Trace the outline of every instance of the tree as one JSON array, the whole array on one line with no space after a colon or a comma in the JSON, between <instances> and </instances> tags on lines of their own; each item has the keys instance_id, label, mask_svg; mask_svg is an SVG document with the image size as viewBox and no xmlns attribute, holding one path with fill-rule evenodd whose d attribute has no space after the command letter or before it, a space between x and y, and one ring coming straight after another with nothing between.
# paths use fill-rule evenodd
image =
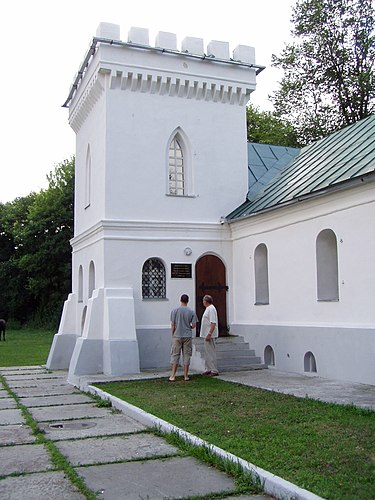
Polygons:
<instances>
[{"instance_id":1,"label":"tree","mask_svg":"<svg viewBox=\"0 0 375 500\"><path fill-rule=\"evenodd\" d=\"M0 309L6 316L24 323L30 321L46 326L56 326L64 299L71 289L71 248L69 242L73 235L74 171L74 159L63 162L56 166L54 171L48 176L49 188L0 206L0 278L3 285L0 291Z\"/></svg>"},{"instance_id":2,"label":"tree","mask_svg":"<svg viewBox=\"0 0 375 500\"><path fill-rule=\"evenodd\" d=\"M27 287L27 274L19 268L19 262L24 250L22 242L17 236L19 232L27 223L29 207L34 203L36 194L31 192L28 196L17 198L12 202L0 205L0 281L1 285L0 290L0 316L7 320L10 318L23 322L32 314L35 306L33 299Z\"/></svg>"},{"instance_id":3,"label":"tree","mask_svg":"<svg viewBox=\"0 0 375 500\"><path fill-rule=\"evenodd\" d=\"M273 66L283 69L284 73L279 88L272 97L276 115L289 121L296 128L300 143L305 144L323 137L344 126L351 124L372 114L375 109L375 87L374 64L375 49L374 24L374 12L371 0L298 0L293 9L292 21L295 25L291 35L298 41L286 45L280 56L273 55Z\"/></svg>"},{"instance_id":4,"label":"tree","mask_svg":"<svg viewBox=\"0 0 375 500\"><path fill-rule=\"evenodd\" d=\"M24 246L24 254L19 262L20 270L27 272L28 280L27 285L29 290L36 302L36 308L34 312L34 318L37 322L45 323L48 318L52 324L56 324L65 297L71 288L71 249L69 241L73 236L74 180L74 160L66 161L60 164L48 175L49 187L38 194L28 213L28 223L20 233Z\"/></svg>"},{"instance_id":5,"label":"tree","mask_svg":"<svg viewBox=\"0 0 375 500\"><path fill-rule=\"evenodd\" d=\"M278 145L282 146L297 147L299 146L296 132L290 123L279 118L269 111L262 111L257 107L250 104L246 109L247 121L247 139L251 142Z\"/></svg>"}]
</instances>

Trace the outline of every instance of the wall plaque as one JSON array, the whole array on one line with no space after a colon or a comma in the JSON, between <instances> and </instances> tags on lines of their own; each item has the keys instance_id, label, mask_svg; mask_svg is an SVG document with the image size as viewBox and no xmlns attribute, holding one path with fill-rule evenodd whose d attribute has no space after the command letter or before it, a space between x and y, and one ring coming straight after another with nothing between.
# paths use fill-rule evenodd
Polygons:
<instances>
[{"instance_id":1,"label":"wall plaque","mask_svg":"<svg viewBox=\"0 0 375 500\"><path fill-rule=\"evenodd\" d=\"M192 278L192 264L184 263L171 263L171 278L180 278L184 279L188 278Z\"/></svg>"}]
</instances>

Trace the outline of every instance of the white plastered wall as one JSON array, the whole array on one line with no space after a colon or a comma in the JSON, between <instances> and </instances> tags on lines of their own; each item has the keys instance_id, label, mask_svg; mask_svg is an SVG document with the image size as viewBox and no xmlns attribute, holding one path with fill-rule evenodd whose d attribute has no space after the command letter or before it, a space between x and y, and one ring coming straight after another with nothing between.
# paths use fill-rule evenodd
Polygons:
<instances>
[{"instance_id":1,"label":"white plastered wall","mask_svg":"<svg viewBox=\"0 0 375 500\"><path fill-rule=\"evenodd\" d=\"M244 335L259 355L263 355L266 346L270 344L275 354L275 367L281 370L304 373L304 354L310 350L315 356L318 375L329 378L355 381L374 384L375 380L375 326L374 285L375 267L373 242L375 237L375 228L373 222L375 214L374 184L369 185L329 195L252 217L232 225L234 263L233 274L235 285L233 330ZM316 265L316 239L320 231L330 228L337 236L339 280L339 302L317 302ZM266 243L268 250L270 301L269 305L254 305L254 250L259 243Z\"/></svg>"}]
</instances>

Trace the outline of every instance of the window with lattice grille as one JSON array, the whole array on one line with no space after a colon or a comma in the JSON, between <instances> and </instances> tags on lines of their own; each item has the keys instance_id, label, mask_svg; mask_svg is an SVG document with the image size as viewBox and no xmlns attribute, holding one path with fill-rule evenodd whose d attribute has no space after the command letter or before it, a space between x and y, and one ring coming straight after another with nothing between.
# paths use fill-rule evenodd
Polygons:
<instances>
[{"instance_id":1,"label":"window with lattice grille","mask_svg":"<svg viewBox=\"0 0 375 500\"><path fill-rule=\"evenodd\" d=\"M142 297L145 299L162 299L166 298L166 273L164 265L159 259L155 258L149 258L144 264L142 270Z\"/></svg>"},{"instance_id":2,"label":"window with lattice grille","mask_svg":"<svg viewBox=\"0 0 375 500\"><path fill-rule=\"evenodd\" d=\"M184 163L183 150L179 141L176 137L171 141L169 149L169 194L174 195L183 196L185 192Z\"/></svg>"}]
</instances>

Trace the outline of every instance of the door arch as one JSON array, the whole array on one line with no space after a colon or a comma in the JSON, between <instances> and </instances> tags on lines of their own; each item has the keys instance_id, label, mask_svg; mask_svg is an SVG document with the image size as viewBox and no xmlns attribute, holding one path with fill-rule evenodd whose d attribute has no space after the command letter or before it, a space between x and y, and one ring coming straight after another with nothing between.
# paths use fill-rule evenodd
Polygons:
<instances>
[{"instance_id":1,"label":"door arch","mask_svg":"<svg viewBox=\"0 0 375 500\"><path fill-rule=\"evenodd\" d=\"M221 259L214 255L204 255L196 262L195 269L196 299L196 312L199 319L197 326L197 335L199 335L201 318L204 312L203 300L203 296L207 294L213 296L213 301L218 313L218 319L219 337L228 335L227 312L226 296L228 289L226 282L226 271L225 266Z\"/></svg>"}]
</instances>

